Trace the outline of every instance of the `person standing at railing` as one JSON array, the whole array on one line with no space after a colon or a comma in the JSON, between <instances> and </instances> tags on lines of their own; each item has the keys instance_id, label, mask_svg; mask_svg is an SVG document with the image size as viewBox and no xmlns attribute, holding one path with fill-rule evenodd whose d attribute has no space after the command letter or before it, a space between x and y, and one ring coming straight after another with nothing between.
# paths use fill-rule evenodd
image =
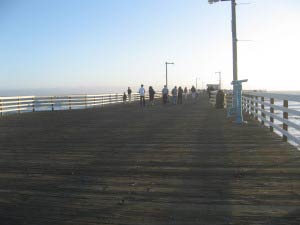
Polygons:
<instances>
[{"instance_id":1,"label":"person standing at railing","mask_svg":"<svg viewBox=\"0 0 300 225\"><path fill-rule=\"evenodd\" d=\"M149 102L152 106L154 103L154 98L155 92L152 86L150 86L149 89Z\"/></svg>"},{"instance_id":2,"label":"person standing at railing","mask_svg":"<svg viewBox=\"0 0 300 225\"><path fill-rule=\"evenodd\" d=\"M123 98L123 102L125 105L127 98L127 96L125 92L124 91Z\"/></svg>"},{"instance_id":3,"label":"person standing at railing","mask_svg":"<svg viewBox=\"0 0 300 225\"><path fill-rule=\"evenodd\" d=\"M172 94L173 104L177 104L177 91L178 93L176 85L172 90Z\"/></svg>"},{"instance_id":4,"label":"person standing at railing","mask_svg":"<svg viewBox=\"0 0 300 225\"><path fill-rule=\"evenodd\" d=\"M164 85L164 88L162 90L163 100L163 104L166 104L168 101L168 97L169 91L166 85Z\"/></svg>"},{"instance_id":5,"label":"person standing at railing","mask_svg":"<svg viewBox=\"0 0 300 225\"><path fill-rule=\"evenodd\" d=\"M184 93L185 99L186 101L188 96L188 91L186 86L184 89Z\"/></svg>"},{"instance_id":6,"label":"person standing at railing","mask_svg":"<svg viewBox=\"0 0 300 225\"><path fill-rule=\"evenodd\" d=\"M143 108L145 105L145 90L143 86L143 84L141 84L141 86L138 92L139 92L140 96L140 104Z\"/></svg>"},{"instance_id":7,"label":"person standing at railing","mask_svg":"<svg viewBox=\"0 0 300 225\"><path fill-rule=\"evenodd\" d=\"M128 95L128 99L130 103L131 101L131 95L132 91L130 87L128 87L127 93Z\"/></svg>"},{"instance_id":8,"label":"person standing at railing","mask_svg":"<svg viewBox=\"0 0 300 225\"><path fill-rule=\"evenodd\" d=\"M178 89L178 104L182 104L183 90L181 87L181 85Z\"/></svg>"},{"instance_id":9,"label":"person standing at railing","mask_svg":"<svg viewBox=\"0 0 300 225\"><path fill-rule=\"evenodd\" d=\"M196 89L193 85L191 89L192 97L194 100L196 97Z\"/></svg>"}]
</instances>

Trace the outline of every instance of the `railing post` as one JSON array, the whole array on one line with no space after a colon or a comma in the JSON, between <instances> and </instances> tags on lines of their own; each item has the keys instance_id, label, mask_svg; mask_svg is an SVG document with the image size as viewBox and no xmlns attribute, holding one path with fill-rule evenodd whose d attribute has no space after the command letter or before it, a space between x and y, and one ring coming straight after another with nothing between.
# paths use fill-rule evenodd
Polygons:
<instances>
[{"instance_id":1,"label":"railing post","mask_svg":"<svg viewBox=\"0 0 300 225\"><path fill-rule=\"evenodd\" d=\"M283 103L283 107L288 108L288 100L284 100ZM287 120L288 118L288 112L283 112L283 118ZM284 123L283 124L283 129L286 131L288 131L288 125ZM287 136L283 135L283 141L287 141Z\"/></svg>"},{"instance_id":2,"label":"railing post","mask_svg":"<svg viewBox=\"0 0 300 225\"><path fill-rule=\"evenodd\" d=\"M33 97L32 100L32 111L35 112L35 97Z\"/></svg>"},{"instance_id":3,"label":"railing post","mask_svg":"<svg viewBox=\"0 0 300 225\"><path fill-rule=\"evenodd\" d=\"M251 94L251 107L250 108L251 112L251 116L255 115L254 114L254 104L253 97Z\"/></svg>"},{"instance_id":4,"label":"railing post","mask_svg":"<svg viewBox=\"0 0 300 225\"><path fill-rule=\"evenodd\" d=\"M0 113L2 117L3 115L3 110L2 103L2 99L0 99Z\"/></svg>"},{"instance_id":5,"label":"railing post","mask_svg":"<svg viewBox=\"0 0 300 225\"><path fill-rule=\"evenodd\" d=\"M261 115L264 119L266 117L264 112L263 112L265 108L264 105L264 97L261 97L261 103L262 101L261 105L262 113L261 111ZM262 119L261 124L264 125L264 120L263 121Z\"/></svg>"},{"instance_id":6,"label":"railing post","mask_svg":"<svg viewBox=\"0 0 300 225\"><path fill-rule=\"evenodd\" d=\"M102 107L104 107L104 96L101 96L102 102Z\"/></svg>"},{"instance_id":7,"label":"railing post","mask_svg":"<svg viewBox=\"0 0 300 225\"><path fill-rule=\"evenodd\" d=\"M51 105L52 111L54 111L54 107L53 96L51 96Z\"/></svg>"},{"instance_id":8,"label":"railing post","mask_svg":"<svg viewBox=\"0 0 300 225\"><path fill-rule=\"evenodd\" d=\"M259 97L255 96L255 101L256 99L255 106L255 120L258 120L258 104L257 100L258 102L258 98Z\"/></svg>"},{"instance_id":9,"label":"railing post","mask_svg":"<svg viewBox=\"0 0 300 225\"><path fill-rule=\"evenodd\" d=\"M274 109L271 105L270 107L270 113L273 114L274 114ZM274 118L272 116L271 114L270 119L271 124L275 123L274 122ZM273 105L274 105L274 98L270 98L270 104ZM273 132L274 129L272 125L270 125L270 132Z\"/></svg>"},{"instance_id":10,"label":"railing post","mask_svg":"<svg viewBox=\"0 0 300 225\"><path fill-rule=\"evenodd\" d=\"M115 94L115 103L118 103L118 94Z\"/></svg>"},{"instance_id":11,"label":"railing post","mask_svg":"<svg viewBox=\"0 0 300 225\"><path fill-rule=\"evenodd\" d=\"M85 107L87 110L87 95L85 95Z\"/></svg>"},{"instance_id":12,"label":"railing post","mask_svg":"<svg viewBox=\"0 0 300 225\"><path fill-rule=\"evenodd\" d=\"M20 115L20 97L18 97L18 112Z\"/></svg>"},{"instance_id":13,"label":"railing post","mask_svg":"<svg viewBox=\"0 0 300 225\"><path fill-rule=\"evenodd\" d=\"M94 95L93 99L94 105L93 107L96 107L96 100Z\"/></svg>"},{"instance_id":14,"label":"railing post","mask_svg":"<svg viewBox=\"0 0 300 225\"><path fill-rule=\"evenodd\" d=\"M71 96L69 96L69 110L73 109L72 108L71 101Z\"/></svg>"},{"instance_id":15,"label":"railing post","mask_svg":"<svg viewBox=\"0 0 300 225\"><path fill-rule=\"evenodd\" d=\"M111 93L109 96L109 103L111 104L112 101L111 97Z\"/></svg>"}]
</instances>

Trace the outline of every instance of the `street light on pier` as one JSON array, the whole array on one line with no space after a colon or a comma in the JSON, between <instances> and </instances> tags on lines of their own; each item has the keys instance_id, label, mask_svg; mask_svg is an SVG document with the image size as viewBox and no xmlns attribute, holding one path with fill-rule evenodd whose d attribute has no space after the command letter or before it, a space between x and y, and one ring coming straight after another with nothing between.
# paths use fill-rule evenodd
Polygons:
<instances>
[{"instance_id":1,"label":"street light on pier","mask_svg":"<svg viewBox=\"0 0 300 225\"><path fill-rule=\"evenodd\" d=\"M208 0L208 3L212 4L216 2L223 1L231 1L231 5L232 21L232 42L233 60L233 85L238 79L237 60L237 43L236 24L236 0ZM233 101L232 108L235 109L236 109L237 105L237 93L238 89L235 84L233 86Z\"/></svg>"},{"instance_id":2,"label":"street light on pier","mask_svg":"<svg viewBox=\"0 0 300 225\"><path fill-rule=\"evenodd\" d=\"M165 62L166 66L166 87L168 87L168 65L174 65L174 62L170 63L171 62Z\"/></svg>"},{"instance_id":3,"label":"street light on pier","mask_svg":"<svg viewBox=\"0 0 300 225\"><path fill-rule=\"evenodd\" d=\"M231 1L232 19L232 41L233 59L233 81L234 81L238 80L237 63L237 42L236 25L236 0L208 0L208 3L212 4L216 2L223 1Z\"/></svg>"}]
</instances>

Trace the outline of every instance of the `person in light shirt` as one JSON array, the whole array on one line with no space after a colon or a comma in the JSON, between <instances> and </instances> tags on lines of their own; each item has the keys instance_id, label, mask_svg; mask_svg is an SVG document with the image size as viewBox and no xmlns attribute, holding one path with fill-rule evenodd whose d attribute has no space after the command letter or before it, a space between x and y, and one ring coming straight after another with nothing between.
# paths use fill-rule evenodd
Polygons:
<instances>
[{"instance_id":1,"label":"person in light shirt","mask_svg":"<svg viewBox=\"0 0 300 225\"><path fill-rule=\"evenodd\" d=\"M162 88L163 100L163 104L166 104L168 101L168 95L169 91L166 85L165 84L163 90Z\"/></svg>"},{"instance_id":2,"label":"person in light shirt","mask_svg":"<svg viewBox=\"0 0 300 225\"><path fill-rule=\"evenodd\" d=\"M138 92L139 92L140 96L140 104L141 106L145 106L145 90L143 86L143 84L141 84L141 86Z\"/></svg>"}]
</instances>

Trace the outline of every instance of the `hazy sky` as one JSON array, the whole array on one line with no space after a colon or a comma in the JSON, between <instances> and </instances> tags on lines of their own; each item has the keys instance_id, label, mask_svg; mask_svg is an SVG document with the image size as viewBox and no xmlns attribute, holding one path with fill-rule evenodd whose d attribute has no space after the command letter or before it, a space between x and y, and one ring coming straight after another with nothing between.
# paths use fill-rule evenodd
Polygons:
<instances>
[{"instance_id":1,"label":"hazy sky","mask_svg":"<svg viewBox=\"0 0 300 225\"><path fill-rule=\"evenodd\" d=\"M232 77L231 12L230 2L221 2L210 5L206 0L28 0L0 0L0 89L70 88L95 92L96 88L107 87L116 89L129 86L136 87L143 83L160 89L165 82L165 61L175 62L175 66L169 66L169 85L193 85L198 76L198 88L207 83L218 83L217 71L222 71L222 84L229 89ZM252 40L238 42L239 79L249 78L249 82L243 86L248 89L291 90L299 90L300 78L299 66L300 42L300 0L241 0L236 3L252 3L237 5L237 31L239 40Z\"/></svg>"}]
</instances>

